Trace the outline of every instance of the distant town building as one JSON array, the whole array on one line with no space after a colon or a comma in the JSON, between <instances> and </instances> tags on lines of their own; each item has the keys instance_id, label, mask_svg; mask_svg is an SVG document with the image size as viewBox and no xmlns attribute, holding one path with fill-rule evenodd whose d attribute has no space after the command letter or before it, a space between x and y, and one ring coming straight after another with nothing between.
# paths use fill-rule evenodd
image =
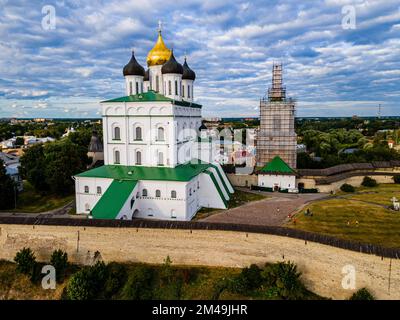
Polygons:
<instances>
[{"instance_id":1,"label":"distant town building","mask_svg":"<svg viewBox=\"0 0 400 320\"><path fill-rule=\"evenodd\" d=\"M103 145L98 136L97 130L93 130L91 139L88 150L87 157L92 158L92 162L89 167L96 167L100 165L100 164L104 164L104 158Z\"/></svg>"},{"instance_id":2,"label":"distant town building","mask_svg":"<svg viewBox=\"0 0 400 320\"><path fill-rule=\"evenodd\" d=\"M296 190L296 172L284 161L278 156L275 156L272 160L265 165L262 169L258 171L258 186L268 188L270 188L274 191L282 190L286 190L291 191Z\"/></svg>"},{"instance_id":3,"label":"distant town building","mask_svg":"<svg viewBox=\"0 0 400 320\"><path fill-rule=\"evenodd\" d=\"M14 181L16 184L18 192L23 190L23 182L21 177L19 173L20 161L19 157L15 155L2 152L0 152L0 158L4 163L4 165L6 170L6 174L10 175L10 176Z\"/></svg>"}]
</instances>

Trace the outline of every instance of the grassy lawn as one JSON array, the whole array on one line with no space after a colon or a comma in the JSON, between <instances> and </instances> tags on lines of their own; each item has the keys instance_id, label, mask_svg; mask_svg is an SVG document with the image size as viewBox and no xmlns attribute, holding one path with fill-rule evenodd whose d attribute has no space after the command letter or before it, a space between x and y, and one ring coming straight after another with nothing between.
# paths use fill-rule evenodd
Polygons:
<instances>
[{"instance_id":1,"label":"grassy lawn","mask_svg":"<svg viewBox=\"0 0 400 320\"><path fill-rule=\"evenodd\" d=\"M36 192L32 186L28 182L24 181L24 191L18 195L17 204L17 208L10 210L4 210L10 212L17 212L38 213L47 211L62 207L69 203L74 199L74 195L62 196L49 195L43 194Z\"/></svg>"},{"instance_id":2,"label":"grassy lawn","mask_svg":"<svg viewBox=\"0 0 400 320\"><path fill-rule=\"evenodd\" d=\"M232 196L231 194L231 198L228 202L228 209L230 209L241 206L249 202L256 201L264 199L269 197L262 194L258 194L234 189L236 190ZM202 208L196 215L194 219L195 220L205 218L213 214L223 211L223 209L206 208Z\"/></svg>"},{"instance_id":3,"label":"grassy lawn","mask_svg":"<svg viewBox=\"0 0 400 320\"><path fill-rule=\"evenodd\" d=\"M373 188L361 188L357 189L357 193L347 195L346 199L335 199L323 200L312 203L296 214L296 224L292 221L286 226L303 230L331 235L345 239L375 244L387 247L400 247L400 212L395 212L384 208L379 205L390 205L390 198L394 196L400 199L400 186L392 184L388 185L383 185ZM308 207L314 216L307 216L303 214ZM369 204L358 201L354 201L354 199L372 202L377 204Z\"/></svg>"}]
</instances>

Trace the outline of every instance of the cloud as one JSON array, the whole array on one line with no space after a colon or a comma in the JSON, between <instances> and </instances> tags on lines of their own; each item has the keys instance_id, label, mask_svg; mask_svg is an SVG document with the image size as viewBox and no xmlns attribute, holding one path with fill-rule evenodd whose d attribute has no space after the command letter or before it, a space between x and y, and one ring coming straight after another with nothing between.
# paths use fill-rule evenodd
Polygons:
<instances>
[{"instance_id":1,"label":"cloud","mask_svg":"<svg viewBox=\"0 0 400 320\"><path fill-rule=\"evenodd\" d=\"M298 115L320 116L329 114L336 115L368 114L375 115L375 103L379 97L386 113L399 114L400 68L400 13L398 0L373 1L359 0L320 0L300 3L292 1L178 0L167 3L163 0L109 0L74 0L53 2L56 12L56 30L44 30L41 25L42 5L29 0L12 1L0 0L3 11L0 17L0 117L13 115L46 117L99 116L98 101L124 95L123 66L130 60L130 52L133 47L138 60L144 67L147 53L155 43L158 18L164 22L163 36L167 46L172 47L180 62L186 52L191 67L197 74L194 91L196 101L203 104L203 114L209 116L257 116L259 99L265 94L271 78L272 61L282 61L284 65L284 79L288 94L298 100ZM357 19L356 30L346 30L341 27L342 16L341 9L344 5L355 5Z\"/></svg>"}]
</instances>

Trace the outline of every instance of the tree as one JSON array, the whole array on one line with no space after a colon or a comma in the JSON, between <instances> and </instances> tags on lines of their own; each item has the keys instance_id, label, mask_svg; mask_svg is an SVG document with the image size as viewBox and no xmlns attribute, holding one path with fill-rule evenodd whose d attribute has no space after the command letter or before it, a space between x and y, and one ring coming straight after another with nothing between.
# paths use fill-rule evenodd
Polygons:
<instances>
[{"instance_id":1,"label":"tree","mask_svg":"<svg viewBox=\"0 0 400 320\"><path fill-rule=\"evenodd\" d=\"M6 169L4 165L4 163L0 158L0 209L10 209L14 207L15 203L15 194L16 190L15 188L15 184L11 177L6 173Z\"/></svg>"},{"instance_id":2,"label":"tree","mask_svg":"<svg viewBox=\"0 0 400 320\"><path fill-rule=\"evenodd\" d=\"M133 300L147 300L152 299L153 295L152 287L152 283L154 276L153 270L149 267L141 265L135 268L133 272L129 275L128 279L122 291L122 295L124 299Z\"/></svg>"},{"instance_id":3,"label":"tree","mask_svg":"<svg viewBox=\"0 0 400 320\"><path fill-rule=\"evenodd\" d=\"M361 288L352 295L349 300L375 300L375 297L365 288Z\"/></svg>"},{"instance_id":4,"label":"tree","mask_svg":"<svg viewBox=\"0 0 400 320\"><path fill-rule=\"evenodd\" d=\"M16 267L17 272L31 276L33 276L36 264L36 258L34 254L30 248L25 248L25 247L19 251L14 258L14 260L17 265L17 269Z\"/></svg>"},{"instance_id":5,"label":"tree","mask_svg":"<svg viewBox=\"0 0 400 320\"><path fill-rule=\"evenodd\" d=\"M25 142L23 137L17 137L16 140L15 144L17 145L15 146L20 146L24 145L24 141Z\"/></svg>"},{"instance_id":6,"label":"tree","mask_svg":"<svg viewBox=\"0 0 400 320\"><path fill-rule=\"evenodd\" d=\"M22 176L26 178L36 190L40 191L44 191L48 190L48 185L46 182L45 171L46 161L45 163L44 149L42 144L36 144L27 149L23 155L20 160L21 165L20 167Z\"/></svg>"},{"instance_id":7,"label":"tree","mask_svg":"<svg viewBox=\"0 0 400 320\"><path fill-rule=\"evenodd\" d=\"M376 187L378 184L376 180L370 177L366 176L363 179L362 184L361 182L362 186L369 187Z\"/></svg>"},{"instance_id":8,"label":"tree","mask_svg":"<svg viewBox=\"0 0 400 320\"><path fill-rule=\"evenodd\" d=\"M344 184L340 187L340 189L341 191L350 193L355 192L355 190L354 186L351 185L346 183Z\"/></svg>"},{"instance_id":9,"label":"tree","mask_svg":"<svg viewBox=\"0 0 400 320\"><path fill-rule=\"evenodd\" d=\"M400 175L397 175L393 176L394 183L399 184L400 184Z\"/></svg>"},{"instance_id":10,"label":"tree","mask_svg":"<svg viewBox=\"0 0 400 320\"><path fill-rule=\"evenodd\" d=\"M67 253L61 250L55 250L52 254L50 260L50 264L55 268L56 272L56 277L57 281L61 282L64 278L66 270L68 266L68 257Z\"/></svg>"},{"instance_id":11,"label":"tree","mask_svg":"<svg viewBox=\"0 0 400 320\"><path fill-rule=\"evenodd\" d=\"M253 264L250 267L242 269L241 273L233 280L231 287L231 291L241 294L247 294L251 291L260 287L262 283L261 269L257 265Z\"/></svg>"}]
</instances>

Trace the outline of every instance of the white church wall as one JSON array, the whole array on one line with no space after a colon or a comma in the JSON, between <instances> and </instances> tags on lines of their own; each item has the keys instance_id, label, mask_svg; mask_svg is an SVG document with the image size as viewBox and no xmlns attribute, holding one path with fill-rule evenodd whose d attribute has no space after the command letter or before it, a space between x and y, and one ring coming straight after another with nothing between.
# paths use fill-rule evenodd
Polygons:
<instances>
[{"instance_id":1,"label":"white church wall","mask_svg":"<svg viewBox=\"0 0 400 320\"><path fill-rule=\"evenodd\" d=\"M137 208L139 199L135 198L139 188L139 183L138 183L127 198L124 204L116 218L116 219L131 220L134 212ZM134 200L133 204L131 207L132 200Z\"/></svg>"},{"instance_id":2,"label":"white church wall","mask_svg":"<svg viewBox=\"0 0 400 320\"><path fill-rule=\"evenodd\" d=\"M209 175L204 173L201 173L198 178L200 183L201 188L199 190L199 205L206 208L210 208L225 209L225 205L223 201L219 195L218 191L215 186Z\"/></svg>"},{"instance_id":3,"label":"white church wall","mask_svg":"<svg viewBox=\"0 0 400 320\"><path fill-rule=\"evenodd\" d=\"M221 179L220 178L217 172L217 169L211 167L207 169L208 171L212 172L223 194L225 198L225 200L229 200L230 198L230 196L224 186Z\"/></svg>"},{"instance_id":4,"label":"white church wall","mask_svg":"<svg viewBox=\"0 0 400 320\"><path fill-rule=\"evenodd\" d=\"M75 180L76 206L76 210L77 214L89 214L90 210L92 210L97 203L113 181L113 179L103 178L96 178L76 177ZM97 193L97 187L101 187L101 194ZM85 186L89 187L88 188L88 192L85 192Z\"/></svg>"},{"instance_id":5,"label":"white church wall","mask_svg":"<svg viewBox=\"0 0 400 320\"><path fill-rule=\"evenodd\" d=\"M276 186L282 189L291 189L296 188L296 179L294 175L273 175L259 174L258 177L258 186L265 187L273 188Z\"/></svg>"}]
</instances>

